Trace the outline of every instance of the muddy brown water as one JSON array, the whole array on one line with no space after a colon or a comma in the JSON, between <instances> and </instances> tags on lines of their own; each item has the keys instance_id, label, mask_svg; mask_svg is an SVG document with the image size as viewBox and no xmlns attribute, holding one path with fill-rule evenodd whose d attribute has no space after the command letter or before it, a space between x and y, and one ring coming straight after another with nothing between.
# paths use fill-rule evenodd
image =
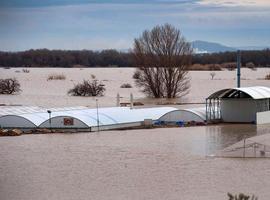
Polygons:
<instances>
[{"instance_id":1,"label":"muddy brown water","mask_svg":"<svg viewBox=\"0 0 270 200\"><path fill-rule=\"evenodd\" d=\"M25 135L17 137L0 137L0 200L4 200L67 199L81 200L86 199L121 199L204 199L227 199L226 192L236 193L241 192L258 195L260 200L270 199L270 180L270 159L236 159L212 158L205 156L212 154L216 151L241 140L245 137L249 137L259 134L266 134L270 132L270 126L240 125L220 125L213 126L182 128L166 128L141 130L113 131L93 133L34 135Z\"/></svg>"}]
</instances>

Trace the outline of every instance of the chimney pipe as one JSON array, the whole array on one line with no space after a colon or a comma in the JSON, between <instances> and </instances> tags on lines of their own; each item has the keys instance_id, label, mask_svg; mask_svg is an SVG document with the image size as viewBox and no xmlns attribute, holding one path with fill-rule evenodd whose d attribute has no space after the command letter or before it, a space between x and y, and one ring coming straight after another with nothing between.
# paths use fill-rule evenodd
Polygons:
<instances>
[{"instance_id":1,"label":"chimney pipe","mask_svg":"<svg viewBox=\"0 0 270 200\"><path fill-rule=\"evenodd\" d=\"M241 82L240 84L241 80L241 52L239 49L237 52L237 87L240 88L241 86Z\"/></svg>"}]
</instances>

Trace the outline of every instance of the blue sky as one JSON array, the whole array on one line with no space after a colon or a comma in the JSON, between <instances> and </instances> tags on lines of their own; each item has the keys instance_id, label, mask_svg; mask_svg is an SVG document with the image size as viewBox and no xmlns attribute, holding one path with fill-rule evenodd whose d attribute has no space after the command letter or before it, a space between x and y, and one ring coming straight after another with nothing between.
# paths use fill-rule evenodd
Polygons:
<instances>
[{"instance_id":1,"label":"blue sky","mask_svg":"<svg viewBox=\"0 0 270 200\"><path fill-rule=\"evenodd\" d=\"M111 48L122 49L132 48L134 38L139 37L143 30L150 29L154 26L159 24L170 23L179 28L184 36L190 41L197 40L203 40L213 42L218 42L230 46L270 46L270 0L264 0L188 0L150 0L148 1L138 0L44 0L40 1L36 0L0 0L0 50L9 51L17 51L29 49L45 48L52 49L94 49L94 50Z\"/></svg>"}]
</instances>

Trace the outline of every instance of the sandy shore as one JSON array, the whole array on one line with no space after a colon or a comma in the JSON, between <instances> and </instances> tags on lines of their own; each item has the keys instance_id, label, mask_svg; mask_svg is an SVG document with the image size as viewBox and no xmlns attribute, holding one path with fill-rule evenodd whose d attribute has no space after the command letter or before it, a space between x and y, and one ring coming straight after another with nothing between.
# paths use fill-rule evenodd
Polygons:
<instances>
[{"instance_id":1,"label":"sandy shore","mask_svg":"<svg viewBox=\"0 0 270 200\"><path fill-rule=\"evenodd\" d=\"M85 68L81 69L77 68L30 68L30 73L23 73L21 68L16 68L6 69L0 68L0 78L16 77L21 84L22 93L15 95L0 95L0 103L5 104L13 104L34 105L48 107L71 106L79 106L77 105L95 107L95 98L87 97L71 97L67 95L67 91L75 84L82 81L84 79L90 79L92 74L96 76L97 79L102 81L106 86L106 91L105 96L99 98L100 106L116 106L116 96L118 92L123 97L120 102L128 102L130 93L132 92L137 100L149 105L166 102L163 100L155 100L147 98L136 88L132 78L135 68ZM210 71L193 71L189 73L191 80L191 84L190 93L182 99L175 99L171 102L184 102L203 103L206 97L217 90L231 87L235 87L236 83L235 79L236 75L236 71L217 71L214 80L211 80ZM270 86L270 82L267 80L257 80L264 78L266 74L270 72L269 69L258 69L256 72L249 69L242 69L242 86L253 86L257 85L264 86ZM62 74L66 76L66 80L50 81L46 81L49 74ZM133 88L129 89L119 88L124 83L129 83L133 85Z\"/></svg>"}]
</instances>

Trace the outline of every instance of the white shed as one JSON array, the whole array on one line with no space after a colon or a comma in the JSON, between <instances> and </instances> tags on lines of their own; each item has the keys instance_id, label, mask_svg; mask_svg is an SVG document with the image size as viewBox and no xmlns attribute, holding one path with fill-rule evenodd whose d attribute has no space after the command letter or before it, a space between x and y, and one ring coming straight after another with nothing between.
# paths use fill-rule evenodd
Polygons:
<instances>
[{"instance_id":1,"label":"white shed","mask_svg":"<svg viewBox=\"0 0 270 200\"><path fill-rule=\"evenodd\" d=\"M212 121L219 120L224 122L247 123L255 123L257 119L256 118L256 114L259 112L270 111L270 88L266 87L254 86L256 87L250 87L234 88L224 89L216 92L209 96L206 100L206 113L207 121Z\"/></svg>"}]
</instances>

